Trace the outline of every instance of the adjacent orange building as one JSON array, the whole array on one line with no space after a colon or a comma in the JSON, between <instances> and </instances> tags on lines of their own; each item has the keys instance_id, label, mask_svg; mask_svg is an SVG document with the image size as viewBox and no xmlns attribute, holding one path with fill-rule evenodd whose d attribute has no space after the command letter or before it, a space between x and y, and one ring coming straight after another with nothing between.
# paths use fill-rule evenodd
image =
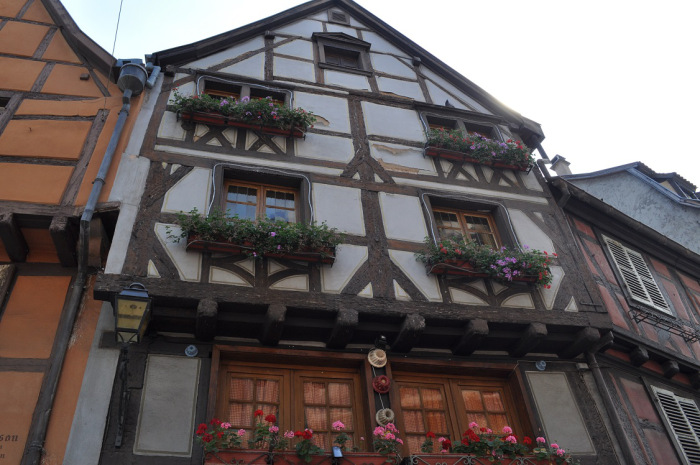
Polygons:
<instances>
[{"instance_id":1,"label":"adjacent orange building","mask_svg":"<svg viewBox=\"0 0 700 465\"><path fill-rule=\"evenodd\" d=\"M3 0L0 4L0 440L0 465L30 463L61 464L102 302L92 300L90 272L102 264L115 226L118 202L108 201L119 159L115 156L102 182L94 183L123 105L121 91L114 82L114 58L82 33L57 0ZM89 224L89 263L78 252L80 219L93 187L104 184ZM114 153L122 154L141 103L141 96L130 100L131 106ZM81 260L90 266L79 267Z\"/></svg>"}]
</instances>

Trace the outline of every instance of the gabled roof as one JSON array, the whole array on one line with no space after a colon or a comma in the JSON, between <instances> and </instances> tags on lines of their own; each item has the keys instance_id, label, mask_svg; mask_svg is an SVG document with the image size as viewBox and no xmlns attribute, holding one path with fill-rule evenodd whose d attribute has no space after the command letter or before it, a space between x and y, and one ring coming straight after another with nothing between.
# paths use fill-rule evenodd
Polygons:
<instances>
[{"instance_id":1,"label":"gabled roof","mask_svg":"<svg viewBox=\"0 0 700 465\"><path fill-rule=\"evenodd\" d=\"M686 179L674 172L670 173L657 173L642 162L634 162L628 164L612 167L607 169L589 173L565 175L559 176L568 181L573 181L599 178L625 172L634 176L669 198L670 200L695 208L700 208L700 201L695 199L689 199L682 195L677 190L673 191L661 184L665 181L670 182L675 189L681 187L687 192L692 193L696 193L697 187Z\"/></svg>"},{"instance_id":2,"label":"gabled roof","mask_svg":"<svg viewBox=\"0 0 700 465\"><path fill-rule=\"evenodd\" d=\"M510 122L517 125L520 131L525 130L531 133L540 142L545 138L539 124L510 109L480 87L454 70L436 57L374 15L351 0L313 0L303 4L250 24L194 43L165 50L152 54L153 63L164 68L169 65L177 66L212 54L230 47L238 42L255 35L259 35L293 21L334 7L343 9L359 21L370 27L384 39L406 52L411 56L419 58L424 65L441 76L494 113L501 115Z\"/></svg>"},{"instance_id":3,"label":"gabled roof","mask_svg":"<svg viewBox=\"0 0 700 465\"><path fill-rule=\"evenodd\" d=\"M110 69L113 64L116 60L112 55L95 42L82 31L59 0L42 0L42 3L53 20L63 34L67 42L83 57L92 65L106 75L109 75Z\"/></svg>"}]
</instances>

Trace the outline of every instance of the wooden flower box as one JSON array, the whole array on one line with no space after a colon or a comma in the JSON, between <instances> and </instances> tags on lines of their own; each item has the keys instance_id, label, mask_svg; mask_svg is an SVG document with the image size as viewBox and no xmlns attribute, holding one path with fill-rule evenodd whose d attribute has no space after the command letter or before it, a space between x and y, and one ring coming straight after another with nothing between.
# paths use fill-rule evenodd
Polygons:
<instances>
[{"instance_id":1,"label":"wooden flower box","mask_svg":"<svg viewBox=\"0 0 700 465\"><path fill-rule=\"evenodd\" d=\"M206 251L211 252L226 253L235 256L252 254L253 244L249 242L245 242L241 244L237 244L223 240L206 240L202 239L197 235L188 235L187 240L186 250ZM312 262L332 265L335 261L335 248L310 249L306 248L295 252L265 253L264 257L280 259Z\"/></svg>"},{"instance_id":2,"label":"wooden flower box","mask_svg":"<svg viewBox=\"0 0 700 465\"><path fill-rule=\"evenodd\" d=\"M474 278L490 278L498 279L487 273L479 272L475 271L475 270L471 263L465 260L459 260L451 259L438 263L425 265L428 273L435 274L462 276ZM512 279L513 281L533 283L537 282L538 276L517 276Z\"/></svg>"},{"instance_id":3,"label":"wooden flower box","mask_svg":"<svg viewBox=\"0 0 700 465\"><path fill-rule=\"evenodd\" d=\"M456 151L435 147L427 147L424 153L428 156L454 161L475 163L498 168L510 169L525 172L529 172L531 168L531 164L514 164L498 161L483 161L470 157L467 153Z\"/></svg>"},{"instance_id":4,"label":"wooden flower box","mask_svg":"<svg viewBox=\"0 0 700 465\"><path fill-rule=\"evenodd\" d=\"M492 465L496 464L503 465L553 465L555 462L545 459L538 459L533 456L523 456L512 459L505 457L499 460L492 461L491 458L483 457L476 457L471 455L453 454L428 454L424 455L415 455L408 457L408 465Z\"/></svg>"},{"instance_id":5,"label":"wooden flower box","mask_svg":"<svg viewBox=\"0 0 700 465\"><path fill-rule=\"evenodd\" d=\"M261 450L223 450L216 453L207 453L205 457L204 465L306 465L308 464L298 457L294 451L277 451L271 454L267 451ZM344 452L343 457L334 461L330 454L324 455L313 456L311 462L307 465L382 465L387 464L387 456L378 453L360 452Z\"/></svg>"},{"instance_id":6,"label":"wooden flower box","mask_svg":"<svg viewBox=\"0 0 700 465\"><path fill-rule=\"evenodd\" d=\"M265 126L248 122L232 119L228 116L217 113L203 112L198 112L182 112L180 115L184 121L188 121L219 126L229 126L257 130L269 135L280 135L286 137L304 138L305 134L303 130L297 127L291 128L281 128L273 126Z\"/></svg>"}]
</instances>

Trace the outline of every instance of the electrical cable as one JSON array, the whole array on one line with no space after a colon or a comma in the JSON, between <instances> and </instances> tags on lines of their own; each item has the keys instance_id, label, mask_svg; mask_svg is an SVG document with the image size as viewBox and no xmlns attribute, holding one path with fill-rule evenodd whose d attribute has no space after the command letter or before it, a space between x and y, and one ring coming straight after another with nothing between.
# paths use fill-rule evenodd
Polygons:
<instances>
[{"instance_id":1,"label":"electrical cable","mask_svg":"<svg viewBox=\"0 0 700 465\"><path fill-rule=\"evenodd\" d=\"M113 45L111 53L112 57L114 57L114 53L116 48L116 44L118 33L120 23L120 19L123 5L123 0L120 0L120 4L115 32L114 36ZM112 76L112 67L110 67L107 81L108 85L111 80ZM106 109L106 105L107 95L104 95L103 108L104 111ZM105 114L103 111L102 116L103 122L105 118Z\"/></svg>"}]
</instances>

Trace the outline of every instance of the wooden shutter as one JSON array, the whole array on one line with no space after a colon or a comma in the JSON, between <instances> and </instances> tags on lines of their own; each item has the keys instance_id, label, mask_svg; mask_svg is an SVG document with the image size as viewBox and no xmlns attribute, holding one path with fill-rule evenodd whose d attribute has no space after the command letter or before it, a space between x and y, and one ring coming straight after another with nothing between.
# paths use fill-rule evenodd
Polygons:
<instances>
[{"instance_id":1,"label":"wooden shutter","mask_svg":"<svg viewBox=\"0 0 700 465\"><path fill-rule=\"evenodd\" d=\"M671 313L670 309L641 254L624 246L620 243L603 235L608 248L630 294L631 298L637 301L669 314Z\"/></svg>"},{"instance_id":2,"label":"wooden shutter","mask_svg":"<svg viewBox=\"0 0 700 465\"><path fill-rule=\"evenodd\" d=\"M664 415L688 464L695 465L700 465L700 411L693 400L680 397L669 391L655 387L652 387Z\"/></svg>"}]
</instances>

